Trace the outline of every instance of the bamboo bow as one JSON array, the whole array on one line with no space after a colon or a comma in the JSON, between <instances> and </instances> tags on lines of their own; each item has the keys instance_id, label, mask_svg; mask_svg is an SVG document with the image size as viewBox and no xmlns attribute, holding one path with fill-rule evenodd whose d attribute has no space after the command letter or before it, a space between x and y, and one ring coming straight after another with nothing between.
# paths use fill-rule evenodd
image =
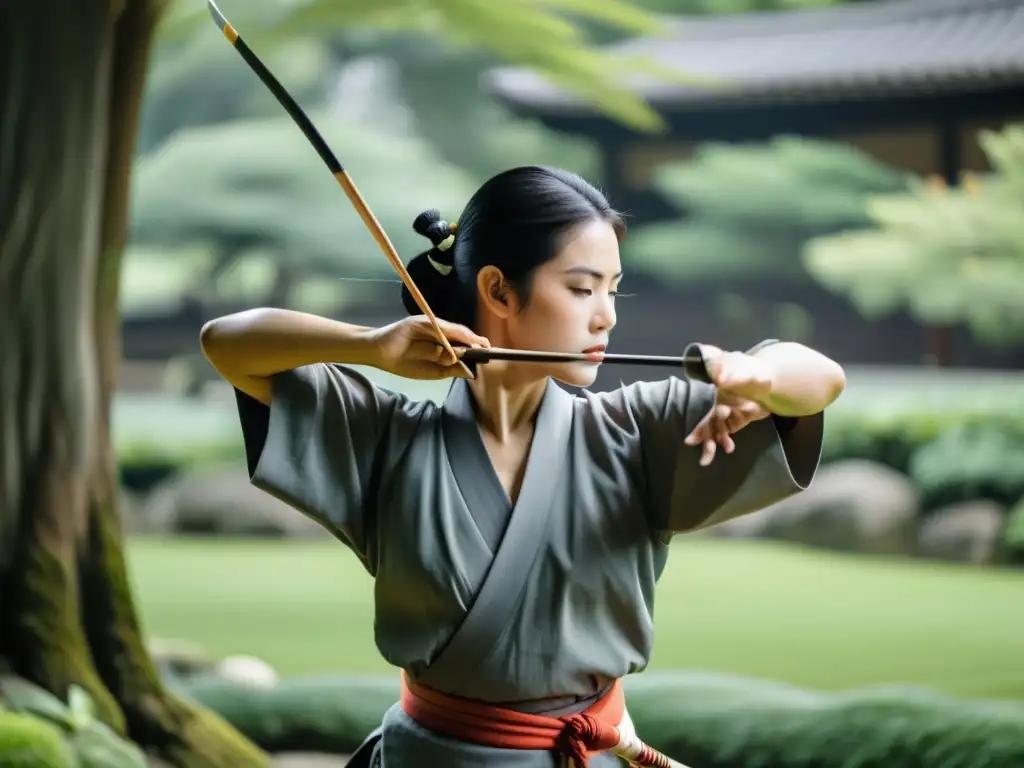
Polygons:
<instances>
[{"instance_id":1,"label":"bamboo bow","mask_svg":"<svg viewBox=\"0 0 1024 768\"><path fill-rule=\"evenodd\" d=\"M313 123L291 95L249 47L221 12L213 0L207 0L208 9L215 23L242 58L273 94L302 131L336 179L424 315L429 319L441 344L454 357L458 357L441 329L436 317L406 269L392 243L352 180ZM473 375L467 364L484 363L493 360L528 362L582 362L683 367L688 377L710 382L704 359L697 344L690 344L682 356L658 356L627 354L588 354L492 348L493 349L465 349L459 363L469 375Z\"/></svg>"}]
</instances>

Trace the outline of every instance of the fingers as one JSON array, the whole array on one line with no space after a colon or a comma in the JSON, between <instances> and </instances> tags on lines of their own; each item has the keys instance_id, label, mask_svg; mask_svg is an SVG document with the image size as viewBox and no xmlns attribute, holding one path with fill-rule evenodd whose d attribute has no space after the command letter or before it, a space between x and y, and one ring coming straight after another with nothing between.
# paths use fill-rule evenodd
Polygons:
<instances>
[{"instance_id":1,"label":"fingers","mask_svg":"<svg viewBox=\"0 0 1024 768\"><path fill-rule=\"evenodd\" d=\"M713 406L711 410L697 425L685 441L687 445L696 445L704 439L708 439L713 431L717 429L717 422L727 419L732 409L727 405L718 403Z\"/></svg>"},{"instance_id":2,"label":"fingers","mask_svg":"<svg viewBox=\"0 0 1024 768\"><path fill-rule=\"evenodd\" d=\"M475 348L490 348L489 340L484 337L477 334L467 327L463 325L452 323L438 318L438 323L445 336L449 341Z\"/></svg>"},{"instance_id":3,"label":"fingers","mask_svg":"<svg viewBox=\"0 0 1024 768\"><path fill-rule=\"evenodd\" d=\"M701 453L698 466L707 467L716 456L719 446L728 454L734 453L736 446L731 436L731 432L735 431L746 423L745 417L728 405L720 403L714 406L712 410L683 441L688 445L694 446L701 445Z\"/></svg>"},{"instance_id":4,"label":"fingers","mask_svg":"<svg viewBox=\"0 0 1024 768\"><path fill-rule=\"evenodd\" d=\"M713 460L717 450L717 446L714 440L708 440L703 443L702 453L699 462L699 466L704 467L708 466Z\"/></svg>"},{"instance_id":5,"label":"fingers","mask_svg":"<svg viewBox=\"0 0 1024 768\"><path fill-rule=\"evenodd\" d=\"M455 348L455 359L450 355L442 344L432 338L413 341L409 346L407 354L410 359L419 361L437 367L440 371L449 367L456 368L465 374L465 370L459 359L464 348Z\"/></svg>"}]
</instances>

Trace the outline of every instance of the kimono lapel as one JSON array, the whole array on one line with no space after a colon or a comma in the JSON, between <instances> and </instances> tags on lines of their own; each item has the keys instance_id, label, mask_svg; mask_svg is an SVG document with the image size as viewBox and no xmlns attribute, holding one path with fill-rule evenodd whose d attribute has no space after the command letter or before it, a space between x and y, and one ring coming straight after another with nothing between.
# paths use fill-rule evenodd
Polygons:
<instances>
[{"instance_id":1,"label":"kimono lapel","mask_svg":"<svg viewBox=\"0 0 1024 768\"><path fill-rule=\"evenodd\" d=\"M466 616L452 637L433 661L418 677L418 682L443 690L452 686L454 680L470 675L488 655L518 604L535 561L547 538L551 519L552 483L565 472L575 399L550 380L540 406L522 485L516 504L512 506L490 461L477 426L470 390L464 380L454 382L444 407L444 428L445 442L455 479L485 539L494 542L492 563Z\"/></svg>"},{"instance_id":2,"label":"kimono lapel","mask_svg":"<svg viewBox=\"0 0 1024 768\"><path fill-rule=\"evenodd\" d=\"M503 487L490 459L477 425L475 407L467 382L456 378L444 405L442 419L445 448L455 480L471 514L492 555L496 554L514 507Z\"/></svg>"}]
</instances>

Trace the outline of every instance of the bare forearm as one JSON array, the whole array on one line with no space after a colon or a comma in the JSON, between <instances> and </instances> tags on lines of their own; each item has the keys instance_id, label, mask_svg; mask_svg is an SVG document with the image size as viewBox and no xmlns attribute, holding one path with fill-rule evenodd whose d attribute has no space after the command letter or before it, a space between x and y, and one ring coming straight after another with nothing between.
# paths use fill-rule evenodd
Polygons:
<instances>
[{"instance_id":1,"label":"bare forearm","mask_svg":"<svg viewBox=\"0 0 1024 768\"><path fill-rule=\"evenodd\" d=\"M845 373L839 364L827 357L801 344L782 342L764 347L755 353L756 357L768 363L772 372L771 392L759 400L767 410L781 416L804 416L820 412L836 400L845 388Z\"/></svg>"},{"instance_id":2,"label":"bare forearm","mask_svg":"<svg viewBox=\"0 0 1024 768\"><path fill-rule=\"evenodd\" d=\"M352 325L306 313L272 308L261 308L241 312L212 320L202 328L201 344L204 355L220 373L264 378L279 372L320 362L335 362L372 365L374 348L368 337L369 328Z\"/></svg>"}]
</instances>

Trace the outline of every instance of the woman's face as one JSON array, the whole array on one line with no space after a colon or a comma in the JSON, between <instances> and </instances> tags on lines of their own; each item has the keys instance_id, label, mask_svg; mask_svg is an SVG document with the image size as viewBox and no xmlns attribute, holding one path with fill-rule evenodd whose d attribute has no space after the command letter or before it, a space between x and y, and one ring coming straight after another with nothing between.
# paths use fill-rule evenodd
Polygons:
<instances>
[{"instance_id":1,"label":"woman's face","mask_svg":"<svg viewBox=\"0 0 1024 768\"><path fill-rule=\"evenodd\" d=\"M528 300L524 308L518 295L511 297L506 329L513 348L571 352L603 351L616 322L615 295L621 275L619 244L613 226L602 220L596 219L575 227L565 236L560 254L535 270ZM599 365L592 363L561 363L543 367L546 374L569 385L584 387L594 383Z\"/></svg>"}]
</instances>

